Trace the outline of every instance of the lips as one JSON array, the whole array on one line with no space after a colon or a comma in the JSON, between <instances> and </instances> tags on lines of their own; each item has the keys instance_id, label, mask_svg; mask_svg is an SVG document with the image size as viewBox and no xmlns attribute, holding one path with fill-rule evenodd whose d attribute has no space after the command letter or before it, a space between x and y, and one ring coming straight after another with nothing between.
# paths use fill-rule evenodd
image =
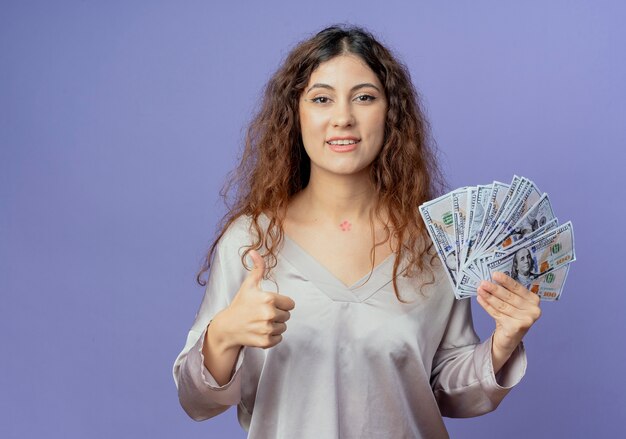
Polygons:
<instances>
[{"instance_id":1,"label":"lips","mask_svg":"<svg viewBox=\"0 0 626 439\"><path fill-rule=\"evenodd\" d=\"M331 150L335 152L349 152L355 150L357 147L358 141L357 143L339 144L334 144L326 142Z\"/></svg>"},{"instance_id":2,"label":"lips","mask_svg":"<svg viewBox=\"0 0 626 439\"><path fill-rule=\"evenodd\" d=\"M331 143L336 144L342 144L357 143L361 140L357 137L351 136L335 136L337 137L332 137L326 140L326 143L331 144Z\"/></svg>"},{"instance_id":3,"label":"lips","mask_svg":"<svg viewBox=\"0 0 626 439\"><path fill-rule=\"evenodd\" d=\"M360 138L353 136L335 136L327 139L326 142L330 150L339 153L343 153L352 151L356 149L358 143L360 143Z\"/></svg>"}]
</instances>

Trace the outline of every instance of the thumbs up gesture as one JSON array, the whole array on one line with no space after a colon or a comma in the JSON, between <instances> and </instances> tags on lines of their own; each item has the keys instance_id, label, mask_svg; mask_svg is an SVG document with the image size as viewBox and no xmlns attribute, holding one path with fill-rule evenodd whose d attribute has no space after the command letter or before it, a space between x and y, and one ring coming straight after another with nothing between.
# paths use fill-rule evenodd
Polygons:
<instances>
[{"instance_id":1,"label":"thumbs up gesture","mask_svg":"<svg viewBox=\"0 0 626 439\"><path fill-rule=\"evenodd\" d=\"M290 317L290 310L294 309L295 305L294 301L289 297L272 292L264 291L259 287L265 271L265 262L256 250L251 250L250 254L253 260L254 267L244 280L240 288L229 306L215 317L213 323L219 331L222 339L228 346L233 348L243 346L267 348L273 347L282 341L282 335L287 329L286 322Z\"/></svg>"}]
</instances>

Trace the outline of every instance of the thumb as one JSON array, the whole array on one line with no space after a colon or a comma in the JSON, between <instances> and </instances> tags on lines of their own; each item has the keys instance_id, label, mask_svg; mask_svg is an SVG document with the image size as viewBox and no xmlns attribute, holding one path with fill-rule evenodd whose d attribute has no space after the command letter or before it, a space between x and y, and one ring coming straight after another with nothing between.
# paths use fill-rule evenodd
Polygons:
<instances>
[{"instance_id":1,"label":"thumb","mask_svg":"<svg viewBox=\"0 0 626 439\"><path fill-rule=\"evenodd\" d=\"M252 284L256 286L259 286L265 272L265 261L256 250L251 250L249 253L252 259L253 263L253 268L247 276L247 280Z\"/></svg>"}]
</instances>

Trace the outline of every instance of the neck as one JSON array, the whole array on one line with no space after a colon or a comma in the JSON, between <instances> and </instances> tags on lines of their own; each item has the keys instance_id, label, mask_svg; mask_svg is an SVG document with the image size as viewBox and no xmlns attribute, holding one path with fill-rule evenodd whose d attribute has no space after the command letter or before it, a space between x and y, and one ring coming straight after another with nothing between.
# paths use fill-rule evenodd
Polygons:
<instances>
[{"instance_id":1,"label":"neck","mask_svg":"<svg viewBox=\"0 0 626 439\"><path fill-rule=\"evenodd\" d=\"M346 175L312 173L309 183L301 192L302 199L311 218L332 222L338 224L345 220L355 223L364 221L369 222L369 215L376 202L376 196L374 187L370 179L368 169L358 174Z\"/></svg>"}]
</instances>

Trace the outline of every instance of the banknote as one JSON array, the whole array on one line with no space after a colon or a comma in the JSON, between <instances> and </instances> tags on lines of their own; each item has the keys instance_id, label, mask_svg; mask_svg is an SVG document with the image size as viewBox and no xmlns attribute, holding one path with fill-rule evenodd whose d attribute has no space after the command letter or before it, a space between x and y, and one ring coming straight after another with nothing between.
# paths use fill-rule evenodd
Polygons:
<instances>
[{"instance_id":1,"label":"banknote","mask_svg":"<svg viewBox=\"0 0 626 439\"><path fill-rule=\"evenodd\" d=\"M424 222L439 257L445 267L449 280L453 284L455 296L460 299L476 295L476 288L483 279L490 279L493 271L504 271L522 281L544 300L557 300L561 295L570 264L575 258L572 222L560 226L548 195L541 192L535 183L526 177L515 175L510 184L494 181L490 184L463 187L421 205L419 209Z\"/></svg>"},{"instance_id":2,"label":"banknote","mask_svg":"<svg viewBox=\"0 0 626 439\"><path fill-rule=\"evenodd\" d=\"M516 235L512 234L506 238L508 243L510 239L511 244L506 247L500 245L490 248L488 252L482 253L480 257L474 259L472 267L473 271L476 272L481 279L488 275L489 271L487 267L487 263L505 256L509 252L514 251L519 247L523 246L532 240L550 230L558 226L558 220L555 218L542 226L534 230L526 231L523 235L521 234Z\"/></svg>"},{"instance_id":3,"label":"banknote","mask_svg":"<svg viewBox=\"0 0 626 439\"><path fill-rule=\"evenodd\" d=\"M453 216L454 242L455 244L455 254L460 255L461 248L464 246L466 217L467 199L467 194L468 190L460 190L452 192ZM457 274L460 269L460 264L461 260L459 256L456 259L456 268Z\"/></svg>"},{"instance_id":4,"label":"banknote","mask_svg":"<svg viewBox=\"0 0 626 439\"><path fill-rule=\"evenodd\" d=\"M493 233L500 218L509 206L510 200L518 194L521 186L525 184L525 179L522 177L515 176L506 191L501 192L501 197L492 214L489 216L488 221L485 226L485 230L479 244L479 248L483 248L491 235Z\"/></svg>"},{"instance_id":5,"label":"banknote","mask_svg":"<svg viewBox=\"0 0 626 439\"><path fill-rule=\"evenodd\" d=\"M472 245L476 252L478 252L484 240L488 235L492 224L507 195L511 185L495 181L494 181L491 187L484 216L483 221L478 231L478 234L475 243Z\"/></svg>"},{"instance_id":6,"label":"banknote","mask_svg":"<svg viewBox=\"0 0 626 439\"><path fill-rule=\"evenodd\" d=\"M555 218L554 212L548 196L545 192L532 208L516 223L513 226L507 227L506 232L502 238L496 242L496 250L504 250L513 246L517 243L523 240L529 235L553 221Z\"/></svg>"},{"instance_id":7,"label":"banknote","mask_svg":"<svg viewBox=\"0 0 626 439\"><path fill-rule=\"evenodd\" d=\"M468 188L466 220L464 244L459 255L459 265L462 266L467 259L469 251L477 235L477 232L481 225L484 217L484 209L486 194L486 188L489 186L478 186Z\"/></svg>"},{"instance_id":8,"label":"banknote","mask_svg":"<svg viewBox=\"0 0 626 439\"><path fill-rule=\"evenodd\" d=\"M499 243L506 238L510 231L510 227L518 222L523 215L524 215L539 201L541 194L532 181L526 180L521 190L516 194L515 198L510 199L508 208L503 214L498 217L498 221L493 232L486 241L484 247L488 249L492 246Z\"/></svg>"},{"instance_id":9,"label":"banknote","mask_svg":"<svg viewBox=\"0 0 626 439\"><path fill-rule=\"evenodd\" d=\"M540 276L528 284L524 285L527 289L536 294L543 300L551 301L555 301L559 299L563 290L570 267L570 263L566 265Z\"/></svg>"},{"instance_id":10,"label":"banknote","mask_svg":"<svg viewBox=\"0 0 626 439\"><path fill-rule=\"evenodd\" d=\"M477 247L476 253L485 252L489 248L492 237L502 220L501 218L509 211L511 206L518 197L523 188L526 184L526 179L522 177L514 176L513 180L501 200L498 207L486 225L485 230Z\"/></svg>"},{"instance_id":11,"label":"banknote","mask_svg":"<svg viewBox=\"0 0 626 439\"><path fill-rule=\"evenodd\" d=\"M527 283L523 284L529 291L538 295L542 300L549 301L555 301L559 299L563 290L570 266L570 264L566 264L566 265L539 276ZM475 295L474 290L479 282L476 282L473 288L466 289L461 287L457 293L460 298L469 297ZM461 272L461 277L460 282L462 282L465 274ZM490 275L488 279L492 280Z\"/></svg>"},{"instance_id":12,"label":"banknote","mask_svg":"<svg viewBox=\"0 0 626 439\"><path fill-rule=\"evenodd\" d=\"M452 198L451 194L446 194L419 207L422 217L433 242L438 255L441 260L452 283L456 284L457 263L456 252L454 244L455 238L454 231L452 207Z\"/></svg>"},{"instance_id":13,"label":"banknote","mask_svg":"<svg viewBox=\"0 0 626 439\"><path fill-rule=\"evenodd\" d=\"M538 277L574 261L575 257L573 227L571 222L566 223L539 236L522 246L516 246L514 251L509 252L505 257L486 263L490 274L496 271L503 272L523 284L527 284Z\"/></svg>"}]
</instances>

